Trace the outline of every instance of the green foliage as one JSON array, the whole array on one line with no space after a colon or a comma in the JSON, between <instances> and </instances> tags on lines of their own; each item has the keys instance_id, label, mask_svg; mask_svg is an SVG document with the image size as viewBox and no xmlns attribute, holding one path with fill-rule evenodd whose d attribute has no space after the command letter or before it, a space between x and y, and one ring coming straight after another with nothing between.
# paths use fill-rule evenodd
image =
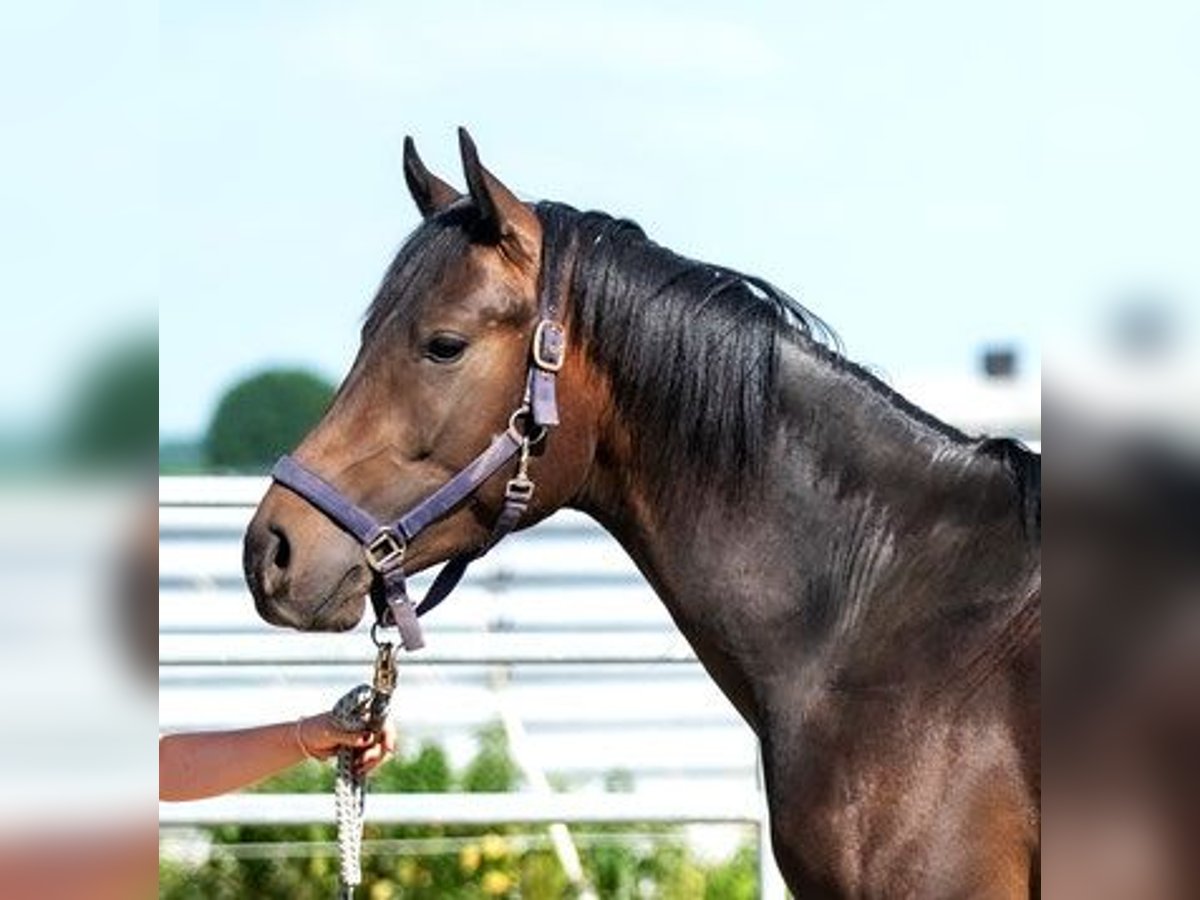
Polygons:
<instances>
[{"instance_id":1,"label":"green foliage","mask_svg":"<svg viewBox=\"0 0 1200 900\"><path fill-rule=\"evenodd\" d=\"M72 464L104 469L152 464L157 440L158 418L158 342L156 333L149 332L108 348L105 353L86 368L70 401L61 431L60 444L63 457Z\"/></svg>"},{"instance_id":2,"label":"green foliage","mask_svg":"<svg viewBox=\"0 0 1200 900\"><path fill-rule=\"evenodd\" d=\"M444 826L392 827L367 826L367 842L419 841L415 847L399 843L375 852L365 851L363 862L364 883L358 897L374 900L565 900L577 897L544 833L535 828L497 825L489 829ZM332 825L252 826L228 825L206 831L212 845L208 859L198 866L160 860L160 900L323 900L337 895L336 830ZM726 863L713 866L696 861L677 828L645 825L597 827L576 835L587 878L601 900L744 900L757 896L756 850L748 845ZM384 763L372 776L373 793L516 790L520 779L502 728L496 724L479 732L477 753L461 773L454 773L442 749L429 741ZM260 784L259 792L332 792L332 766L308 762ZM617 773L612 780L619 789L632 789L629 773ZM623 837L629 831L644 836L631 842ZM295 852L285 853L290 842Z\"/></svg>"},{"instance_id":3,"label":"green foliage","mask_svg":"<svg viewBox=\"0 0 1200 900\"><path fill-rule=\"evenodd\" d=\"M322 793L332 791L335 779L335 770L333 766L310 760L306 760L262 782L250 789L253 793ZM394 760L388 764L395 765Z\"/></svg>"},{"instance_id":4,"label":"green foliage","mask_svg":"<svg viewBox=\"0 0 1200 900\"><path fill-rule=\"evenodd\" d=\"M509 752L505 733L501 725L493 724L482 729L478 736L480 749L465 771L462 782L464 791L473 793L492 792L509 792L515 790L520 780L519 770Z\"/></svg>"},{"instance_id":5,"label":"green foliage","mask_svg":"<svg viewBox=\"0 0 1200 900\"><path fill-rule=\"evenodd\" d=\"M391 761L380 768L373 778L372 789L384 793L443 793L451 791L454 785L453 773L443 750L433 742L424 742L410 761L403 762Z\"/></svg>"},{"instance_id":6,"label":"green foliage","mask_svg":"<svg viewBox=\"0 0 1200 900\"><path fill-rule=\"evenodd\" d=\"M250 377L238 383L222 396L208 430L205 441L205 452L208 463L217 469L243 471L263 471L281 455L293 449L316 423L333 398L334 387L314 374L299 370L270 370Z\"/></svg>"},{"instance_id":7,"label":"green foliage","mask_svg":"<svg viewBox=\"0 0 1200 900\"><path fill-rule=\"evenodd\" d=\"M205 453L203 442L198 440L159 440L158 451L159 473L170 475L196 474L205 471Z\"/></svg>"},{"instance_id":8,"label":"green foliage","mask_svg":"<svg viewBox=\"0 0 1200 900\"><path fill-rule=\"evenodd\" d=\"M604 788L607 793L631 793L634 789L634 776L628 769L611 769L604 775Z\"/></svg>"},{"instance_id":9,"label":"green foliage","mask_svg":"<svg viewBox=\"0 0 1200 900\"><path fill-rule=\"evenodd\" d=\"M747 845L739 849L732 859L725 864L712 869L705 886L704 896L705 900L755 900L759 897L758 870L758 852L756 847Z\"/></svg>"}]
</instances>

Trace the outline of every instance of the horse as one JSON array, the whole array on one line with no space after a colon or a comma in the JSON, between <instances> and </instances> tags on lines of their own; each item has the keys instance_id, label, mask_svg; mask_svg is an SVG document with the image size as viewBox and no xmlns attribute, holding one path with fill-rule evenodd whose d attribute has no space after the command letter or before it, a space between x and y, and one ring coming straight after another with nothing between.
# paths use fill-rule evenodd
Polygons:
<instances>
[{"instance_id":1,"label":"horse","mask_svg":"<svg viewBox=\"0 0 1200 900\"><path fill-rule=\"evenodd\" d=\"M392 261L365 318L358 355L323 417L293 452L290 477L278 470L244 535L244 570L260 617L296 629L336 631L354 628L385 582L448 560L469 560L496 541L500 518L512 527L513 484L525 477L519 527L529 527L562 507L582 510L614 536L647 579L704 667L759 739L775 857L793 895L808 898L1018 898L1040 893L1040 457L1012 439L967 436L910 403L846 356L820 318L770 283L728 268L689 259L653 242L634 222L553 202L524 203L481 163L473 140L460 128L465 194L429 171L406 138L405 176L422 220ZM370 530L418 504L420 528ZM556 402L547 416L530 409L549 380Z\"/></svg>"}]
</instances>

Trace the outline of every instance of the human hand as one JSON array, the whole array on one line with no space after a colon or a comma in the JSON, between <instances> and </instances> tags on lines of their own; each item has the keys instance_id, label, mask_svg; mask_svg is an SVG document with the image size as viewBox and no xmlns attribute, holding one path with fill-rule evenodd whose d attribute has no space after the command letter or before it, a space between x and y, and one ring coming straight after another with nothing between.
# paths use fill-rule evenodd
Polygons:
<instances>
[{"instance_id":1,"label":"human hand","mask_svg":"<svg viewBox=\"0 0 1200 900\"><path fill-rule=\"evenodd\" d=\"M343 747L355 750L355 770L357 774L365 774L375 768L395 750L396 738L395 728L390 720L386 720L380 733L351 731L339 728L331 712L327 712L300 719L297 725L297 736L302 748L313 758L327 759Z\"/></svg>"},{"instance_id":2,"label":"human hand","mask_svg":"<svg viewBox=\"0 0 1200 900\"><path fill-rule=\"evenodd\" d=\"M395 751L396 739L396 731L390 719L386 719L380 732L368 734L368 743L356 753L354 763L354 770L357 775L364 775L370 772Z\"/></svg>"}]
</instances>

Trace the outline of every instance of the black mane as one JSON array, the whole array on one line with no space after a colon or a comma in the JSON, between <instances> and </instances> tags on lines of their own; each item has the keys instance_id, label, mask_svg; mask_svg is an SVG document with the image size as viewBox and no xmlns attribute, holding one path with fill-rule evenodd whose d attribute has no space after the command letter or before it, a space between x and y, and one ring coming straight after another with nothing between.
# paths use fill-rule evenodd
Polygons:
<instances>
[{"instance_id":1,"label":"black mane","mask_svg":"<svg viewBox=\"0 0 1200 900\"><path fill-rule=\"evenodd\" d=\"M544 202L535 207L544 231L541 278L569 295L568 314L581 344L610 379L618 414L637 426L632 437L644 468L662 488L682 471L720 473L725 484L733 489L762 468L764 449L777 409L777 340L788 334L833 357L837 339L829 327L790 296L761 279L720 266L688 259L649 240L636 223L597 212L581 212L562 203Z\"/></svg>"},{"instance_id":2,"label":"black mane","mask_svg":"<svg viewBox=\"0 0 1200 900\"><path fill-rule=\"evenodd\" d=\"M977 451L998 461L1010 475L1021 504L1022 519L1027 535L1032 542L1039 542L1041 537L1041 455L1031 451L1020 442L1010 438L986 438L978 443Z\"/></svg>"},{"instance_id":3,"label":"black mane","mask_svg":"<svg viewBox=\"0 0 1200 900\"><path fill-rule=\"evenodd\" d=\"M581 212L564 204L544 201L535 207L544 230L541 278L570 296L569 314L583 346L610 379L618 414L637 426L630 431L643 468L662 492L671 484L695 484L695 479L677 477L685 471L711 482L711 473L720 473L721 484L734 491L760 473L778 408L777 370L779 341L792 340L867 386L912 421L1003 466L1014 482L1028 532L1035 541L1040 534L1040 458L1018 442L998 437L975 440L922 409L843 355L836 334L818 317L793 298L764 280L723 267L686 258L649 240L637 223L598 212Z\"/></svg>"}]
</instances>

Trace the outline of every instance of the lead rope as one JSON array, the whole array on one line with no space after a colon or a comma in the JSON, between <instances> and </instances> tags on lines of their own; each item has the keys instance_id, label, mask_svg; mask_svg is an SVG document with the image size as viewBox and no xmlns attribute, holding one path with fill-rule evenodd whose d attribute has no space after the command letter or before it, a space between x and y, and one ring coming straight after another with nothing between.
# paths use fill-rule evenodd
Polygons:
<instances>
[{"instance_id":1,"label":"lead rope","mask_svg":"<svg viewBox=\"0 0 1200 900\"><path fill-rule=\"evenodd\" d=\"M353 900L356 888L362 882L361 857L366 789L366 776L354 772L354 763L358 751L345 747L338 750L335 786L335 804L339 853L339 900ZM347 731L380 733L384 727L397 676L394 648L390 642L379 643L372 684L360 684L348 692L335 704L332 715L337 727Z\"/></svg>"},{"instance_id":2,"label":"lead rope","mask_svg":"<svg viewBox=\"0 0 1200 900\"><path fill-rule=\"evenodd\" d=\"M339 900L354 900L355 890L362 882L361 857L366 789L365 778L353 772L356 752L349 747L338 750L335 786L335 809L338 832L339 862ZM360 684L345 694L334 706L332 716L337 726L346 731L379 733L383 728L396 684L397 674L394 644L377 640L376 633L381 623L377 621L370 632L378 647L372 685ZM506 483L503 509L486 542L475 553L463 558L465 564L483 555L515 528L531 501L535 488L528 471L532 447L546 435L543 426L534 437L525 435L520 438L517 471ZM464 564L448 582L448 588L442 592L432 589L420 608L415 608L405 599L403 603L410 616L415 635L404 638L404 648L413 650L422 646L416 616L437 605L452 588L465 569ZM528 399L520 411L529 412Z\"/></svg>"}]
</instances>

